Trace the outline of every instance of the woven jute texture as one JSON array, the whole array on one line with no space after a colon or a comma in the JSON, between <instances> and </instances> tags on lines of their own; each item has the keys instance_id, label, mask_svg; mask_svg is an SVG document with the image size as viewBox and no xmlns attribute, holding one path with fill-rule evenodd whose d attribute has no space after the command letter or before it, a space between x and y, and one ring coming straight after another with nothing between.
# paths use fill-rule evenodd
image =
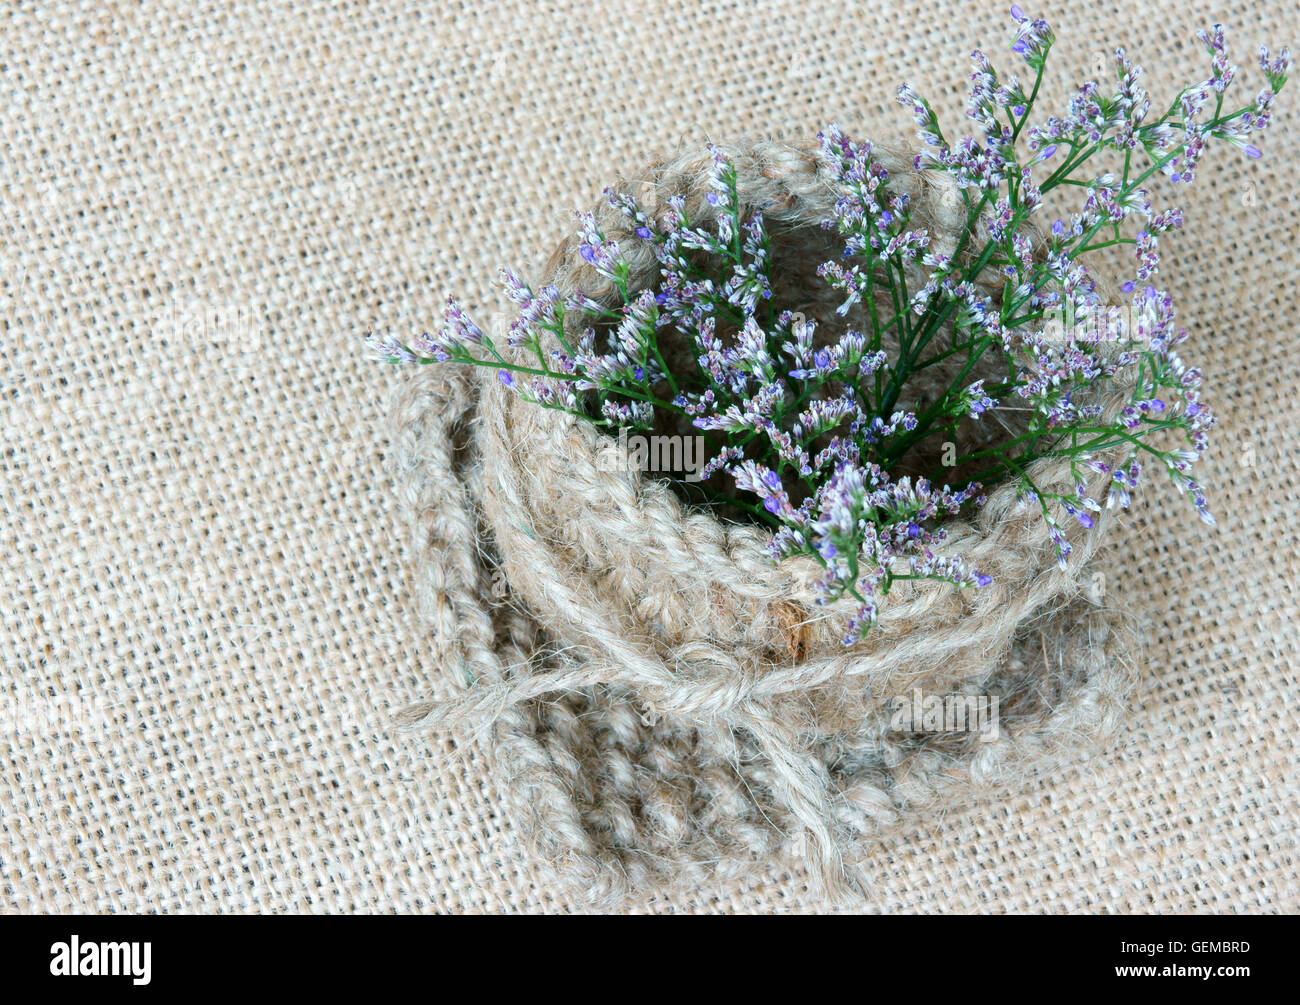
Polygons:
<instances>
[{"instance_id":1,"label":"woven jute texture","mask_svg":"<svg viewBox=\"0 0 1300 1005\"><path fill-rule=\"evenodd\" d=\"M0 468L0 909L11 911L566 911L582 906L524 847L484 748L459 734L395 732L393 717L445 685L414 602L402 508L386 464L394 448L388 405L418 375L365 360L356 336L372 325L404 334L428 327L449 291L487 317L507 306L491 282L498 264L534 267L566 232L568 212L626 170L715 140L807 140L826 120L884 140L907 135L911 122L891 98L897 81L910 78L958 123L969 49L998 51L1009 25L1003 4L524 4L64 4L8 10L3 18L0 315ZM1260 162L1215 149L1183 203L1186 231L1166 241L1166 278L1194 335L1185 355L1203 366L1221 422L1204 475L1220 525L1204 529L1186 503L1153 478L1097 558L1100 589L1141 623L1145 655L1113 755L1042 774L1011 795L915 822L871 852L872 893L852 909L917 911L1297 911L1300 760L1297 756L1297 388L1300 122L1285 91ZM1049 103L1121 42L1147 66L1154 96L1205 71L1191 31L1217 18L1210 4L1060 4L1041 9L1060 36ZM789 912L830 908L797 861L630 899L627 910ZM1229 30L1245 77L1257 42L1300 42L1295 6L1269 1L1232 10Z\"/></svg>"}]
</instances>

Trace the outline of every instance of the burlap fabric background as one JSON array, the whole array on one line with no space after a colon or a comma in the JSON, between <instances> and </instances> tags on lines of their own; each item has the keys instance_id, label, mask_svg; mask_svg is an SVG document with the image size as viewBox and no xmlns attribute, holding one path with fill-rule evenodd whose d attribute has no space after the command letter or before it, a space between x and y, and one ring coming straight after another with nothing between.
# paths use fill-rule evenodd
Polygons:
<instances>
[{"instance_id":1,"label":"burlap fabric background","mask_svg":"<svg viewBox=\"0 0 1300 1005\"><path fill-rule=\"evenodd\" d=\"M451 290L488 317L506 305L491 283L497 265L536 266L568 225L567 209L588 202L615 173L710 138L806 138L832 118L854 133L900 136L911 124L891 95L907 76L958 113L971 47L1002 51L1009 24L1003 4L798 3L336 4L274 8L260 3L22 6L3 14L0 339L0 535L0 907L12 911L561 911L573 906L519 845L482 751L448 737L394 734L388 717L440 684L410 610L403 528L384 468L386 405L396 385L419 375L366 361L355 337L373 323L407 334L431 323ZM1186 205L1187 232L1167 242L1169 274L1222 417L1216 450L1204 473L1221 523L1210 532L1172 491L1156 483L1110 541L1102 587L1148 624L1148 660L1116 755L1037 780L1016 798L931 820L879 849L875 908L890 910L1240 911L1300 909L1296 548L1298 327L1296 313L1299 131L1292 85L1258 163L1216 148ZM1085 75L1110 43L1126 43L1147 67L1155 96L1205 70L1191 31L1217 18L1210 4L1052 4L1039 9L1059 32L1058 66ZM798 911L823 909L799 868L772 865L744 884L631 903L632 910ZM1295 5L1277 0L1224 14L1250 87L1255 43L1300 42Z\"/></svg>"}]
</instances>

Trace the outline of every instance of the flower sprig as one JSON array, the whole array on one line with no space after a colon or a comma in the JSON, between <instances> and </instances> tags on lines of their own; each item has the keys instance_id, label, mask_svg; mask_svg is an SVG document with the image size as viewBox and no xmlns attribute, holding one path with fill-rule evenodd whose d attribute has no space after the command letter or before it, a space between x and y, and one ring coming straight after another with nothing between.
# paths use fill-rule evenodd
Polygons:
<instances>
[{"instance_id":1,"label":"flower sprig","mask_svg":"<svg viewBox=\"0 0 1300 1005\"><path fill-rule=\"evenodd\" d=\"M1033 78L1028 87L976 50L965 109L974 131L950 141L930 104L906 83L897 98L912 111L922 143L914 168L949 176L965 220L941 251L867 141L854 141L832 124L819 135L819 154L841 193L825 226L842 247L816 274L839 302L833 317L811 320L776 303L772 240L761 207L749 204L729 157L712 146L706 197L693 217L679 195L656 214L622 191L605 194L624 224L613 240L591 214L579 214L577 252L607 289L599 298L550 286L535 289L509 270L501 278L518 314L504 332L485 333L450 299L440 329L408 341L371 334L376 355L393 362L450 362L492 367L504 385L540 407L561 409L607 429L693 428L709 438L712 455L699 477L712 495L771 527L773 557L808 556L821 565L820 601L855 600L844 639L851 645L872 627L894 582L936 578L963 587L987 586L991 578L943 551L944 520L982 506L986 487L1013 483L1024 502L1040 511L1063 568L1072 552L1063 519L1092 531L1103 508L1128 507L1145 467L1162 468L1210 524L1207 495L1189 471L1207 447L1214 417L1201 398L1202 374L1178 355L1186 336L1169 293L1157 286L1161 238L1183 224L1179 208L1156 209L1150 183L1159 174L1180 186L1192 182L1209 143L1223 140L1253 158L1290 68L1289 52L1257 51L1264 84L1251 101L1234 107L1227 97L1237 75L1220 25L1198 33L1211 61L1205 78L1181 90L1157 118L1138 67L1121 47L1114 52L1112 80L1080 84L1060 114L1038 115L1036 107L1054 39L1050 26L1013 6L1013 51ZM1130 249L1134 273L1121 289L1129 301L1118 310L1084 260L1090 253L1117 247ZM659 268L653 282L634 284L623 240L649 244ZM1048 457L1069 466L1071 487L1036 485L1032 465ZM941 435L950 454L927 475L913 470ZM961 425L981 431L955 452ZM932 394L912 391L938 374L943 382ZM1044 207L1065 203L1054 220ZM1088 494L1101 475L1104 493Z\"/></svg>"}]
</instances>

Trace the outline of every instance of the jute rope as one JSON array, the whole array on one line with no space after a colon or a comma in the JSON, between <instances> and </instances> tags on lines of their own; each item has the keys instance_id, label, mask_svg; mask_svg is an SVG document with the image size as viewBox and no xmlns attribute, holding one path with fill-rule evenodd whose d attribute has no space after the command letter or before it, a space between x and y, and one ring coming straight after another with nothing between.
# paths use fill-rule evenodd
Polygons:
<instances>
[{"instance_id":1,"label":"jute rope","mask_svg":"<svg viewBox=\"0 0 1300 1005\"><path fill-rule=\"evenodd\" d=\"M842 612L815 607L812 562L773 563L764 550L765 532L682 504L666 483L629 469L615 440L568 415L533 406L476 372L434 367L420 370L396 403L395 471L413 528L417 610L431 631L434 658L456 684L412 711L415 724L456 723L472 727L495 755L512 814L542 855L597 903L612 904L629 889L704 882L751 868L755 856L800 854L832 891L864 885L858 864L871 840L922 814L1100 750L1116 731L1134 676L1135 639L1116 614L1081 596L1084 573L1103 535L1062 523L1074 549L1068 570L1059 569L1040 513L1019 501L1013 485L995 489L973 521L949 521L946 549L994 578L990 587L962 591L930 580L897 583L870 637L848 650L841 644ZM814 151L772 142L727 151L737 164L741 195L764 210L788 257L813 254L838 192L830 169ZM1001 706L1000 734L891 732L893 700L918 688L927 695L997 695ZM876 148L896 190L911 196L915 220L947 251L964 212L954 192L912 169L909 151ZM659 165L640 179L661 201L680 193L695 218L703 211L708 158L701 153ZM600 297L610 292L568 241L550 261L547 280ZM612 211L598 211L606 231L628 254L633 286L651 283L656 266L650 247L628 234ZM1029 470L1040 488L1070 490L1069 463L1039 460ZM1123 386L1113 386L1100 404L1111 416L1128 397Z\"/></svg>"}]
</instances>

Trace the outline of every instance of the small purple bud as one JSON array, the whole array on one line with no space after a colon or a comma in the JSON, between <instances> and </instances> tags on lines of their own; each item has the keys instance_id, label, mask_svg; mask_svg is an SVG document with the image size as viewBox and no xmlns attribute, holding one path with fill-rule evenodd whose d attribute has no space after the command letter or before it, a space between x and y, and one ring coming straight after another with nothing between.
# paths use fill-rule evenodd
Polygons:
<instances>
[{"instance_id":1,"label":"small purple bud","mask_svg":"<svg viewBox=\"0 0 1300 1005\"><path fill-rule=\"evenodd\" d=\"M1018 23L1025 20L1025 16L1021 7L1017 4L1013 4L1010 9L1011 17Z\"/></svg>"},{"instance_id":2,"label":"small purple bud","mask_svg":"<svg viewBox=\"0 0 1300 1005\"><path fill-rule=\"evenodd\" d=\"M580 254L588 263L594 263L595 259L595 255L593 250L589 245L581 244L579 250Z\"/></svg>"},{"instance_id":3,"label":"small purple bud","mask_svg":"<svg viewBox=\"0 0 1300 1005\"><path fill-rule=\"evenodd\" d=\"M1036 159L1038 161L1046 160L1052 157L1057 150L1057 144L1051 144L1043 149L1038 155Z\"/></svg>"},{"instance_id":4,"label":"small purple bud","mask_svg":"<svg viewBox=\"0 0 1300 1005\"><path fill-rule=\"evenodd\" d=\"M1064 223L1059 219L1052 224L1052 230L1054 235L1059 236L1064 232Z\"/></svg>"},{"instance_id":5,"label":"small purple bud","mask_svg":"<svg viewBox=\"0 0 1300 1005\"><path fill-rule=\"evenodd\" d=\"M1024 105L1015 105L1012 109L1014 115L1018 118L1024 116L1026 110Z\"/></svg>"},{"instance_id":6,"label":"small purple bud","mask_svg":"<svg viewBox=\"0 0 1300 1005\"><path fill-rule=\"evenodd\" d=\"M986 587L992 583L992 577L986 574L980 573L976 573L974 576L974 582L977 587Z\"/></svg>"},{"instance_id":7,"label":"small purple bud","mask_svg":"<svg viewBox=\"0 0 1300 1005\"><path fill-rule=\"evenodd\" d=\"M1095 522L1092 516L1086 511L1078 510L1074 514L1079 523L1086 528L1090 529L1094 527Z\"/></svg>"},{"instance_id":8,"label":"small purple bud","mask_svg":"<svg viewBox=\"0 0 1300 1005\"><path fill-rule=\"evenodd\" d=\"M908 524L907 531L908 537L912 539L918 538L922 530L916 522L911 522Z\"/></svg>"},{"instance_id":9,"label":"small purple bud","mask_svg":"<svg viewBox=\"0 0 1300 1005\"><path fill-rule=\"evenodd\" d=\"M771 513L776 514L779 512L780 506L779 502L775 497L769 496L764 501L764 508Z\"/></svg>"},{"instance_id":10,"label":"small purple bud","mask_svg":"<svg viewBox=\"0 0 1300 1005\"><path fill-rule=\"evenodd\" d=\"M1257 159L1262 156L1262 152L1257 147L1248 144L1244 149L1248 156L1253 159Z\"/></svg>"},{"instance_id":11,"label":"small purple bud","mask_svg":"<svg viewBox=\"0 0 1300 1005\"><path fill-rule=\"evenodd\" d=\"M638 237L645 240L648 240L652 238L652 233L649 228L643 227L638 227L635 232Z\"/></svg>"},{"instance_id":12,"label":"small purple bud","mask_svg":"<svg viewBox=\"0 0 1300 1005\"><path fill-rule=\"evenodd\" d=\"M1121 288L1123 292L1127 293L1131 293L1135 288L1137 284L1133 281L1129 281L1124 283Z\"/></svg>"},{"instance_id":13,"label":"small purple bud","mask_svg":"<svg viewBox=\"0 0 1300 1005\"><path fill-rule=\"evenodd\" d=\"M503 369L498 371L498 377L501 383L508 388L513 387L515 383L515 379L512 373Z\"/></svg>"},{"instance_id":14,"label":"small purple bud","mask_svg":"<svg viewBox=\"0 0 1300 1005\"><path fill-rule=\"evenodd\" d=\"M778 490L782 487L779 476L776 472L768 469L763 476L763 480L771 489Z\"/></svg>"}]
</instances>

